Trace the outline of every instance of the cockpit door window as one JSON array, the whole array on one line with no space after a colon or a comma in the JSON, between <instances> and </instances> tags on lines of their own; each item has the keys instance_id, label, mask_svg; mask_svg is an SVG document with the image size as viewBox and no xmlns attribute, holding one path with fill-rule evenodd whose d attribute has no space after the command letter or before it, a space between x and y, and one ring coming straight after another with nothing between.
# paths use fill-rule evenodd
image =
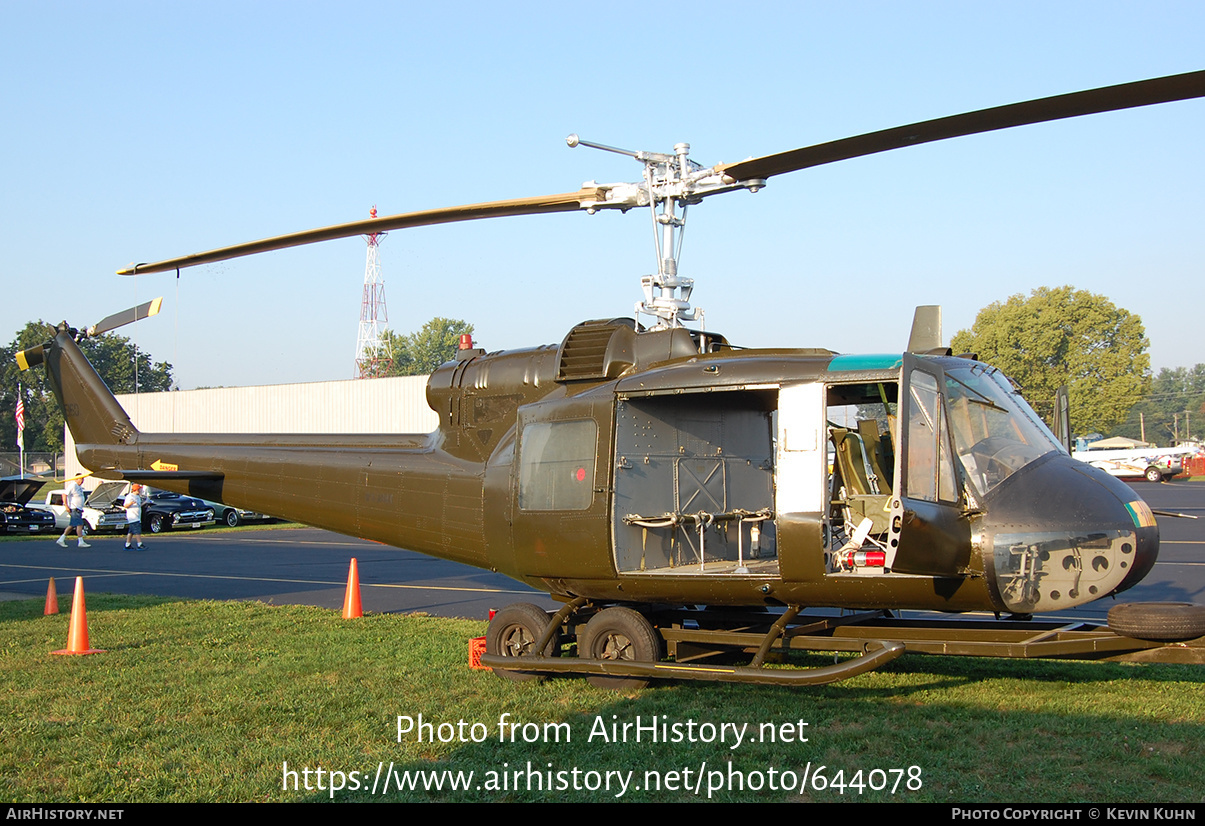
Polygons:
<instances>
[{"instance_id":1,"label":"cockpit door window","mask_svg":"<svg viewBox=\"0 0 1205 826\"><path fill-rule=\"evenodd\" d=\"M905 364L905 405L901 416L904 423L902 461L904 466L902 494L907 498L931 502L957 503L959 490L951 448L949 423L940 389L944 382L941 368L934 364L926 364L914 359L906 359Z\"/></svg>"},{"instance_id":2,"label":"cockpit door window","mask_svg":"<svg viewBox=\"0 0 1205 826\"><path fill-rule=\"evenodd\" d=\"M892 527L887 563L894 572L938 576L964 576L969 563L970 545L970 523L963 512L960 500L962 486L956 471L948 412L944 398L945 374L940 363L911 354L905 354L901 389L900 422L902 447L897 456L897 480L902 496L893 504Z\"/></svg>"}]
</instances>

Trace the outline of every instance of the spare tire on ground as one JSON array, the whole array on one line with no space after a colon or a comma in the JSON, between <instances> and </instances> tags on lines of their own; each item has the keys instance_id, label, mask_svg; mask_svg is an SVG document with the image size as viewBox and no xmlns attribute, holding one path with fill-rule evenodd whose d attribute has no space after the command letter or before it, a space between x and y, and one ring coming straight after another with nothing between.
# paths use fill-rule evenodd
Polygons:
<instances>
[{"instance_id":1,"label":"spare tire on ground","mask_svg":"<svg viewBox=\"0 0 1205 826\"><path fill-rule=\"evenodd\" d=\"M1205 605L1186 603L1137 602L1115 605L1108 613L1108 625L1115 633L1135 639L1157 641L1183 641L1205 636Z\"/></svg>"}]
</instances>

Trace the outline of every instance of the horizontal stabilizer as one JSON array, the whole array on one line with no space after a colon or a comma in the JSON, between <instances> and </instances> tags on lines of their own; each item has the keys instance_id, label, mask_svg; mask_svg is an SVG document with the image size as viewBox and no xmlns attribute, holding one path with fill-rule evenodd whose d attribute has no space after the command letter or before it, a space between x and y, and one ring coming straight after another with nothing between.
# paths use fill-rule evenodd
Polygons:
<instances>
[{"instance_id":1,"label":"horizontal stabilizer","mask_svg":"<svg viewBox=\"0 0 1205 826\"><path fill-rule=\"evenodd\" d=\"M107 468L96 472L98 476L154 485L158 481L200 480L219 481L224 479L224 473L209 471L162 471L135 469L117 469Z\"/></svg>"}]
</instances>

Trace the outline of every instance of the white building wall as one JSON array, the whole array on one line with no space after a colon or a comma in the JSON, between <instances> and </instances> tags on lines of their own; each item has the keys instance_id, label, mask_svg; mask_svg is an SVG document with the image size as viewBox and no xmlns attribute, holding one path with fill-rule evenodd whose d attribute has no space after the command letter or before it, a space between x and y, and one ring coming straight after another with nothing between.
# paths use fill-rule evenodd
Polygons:
<instances>
[{"instance_id":1,"label":"white building wall","mask_svg":"<svg viewBox=\"0 0 1205 826\"><path fill-rule=\"evenodd\" d=\"M427 375L378 379L359 379L283 385L222 388L142 394L121 394L116 397L139 431L159 433L363 433L396 433L400 434L429 433L438 428L438 416L427 405L425 395ZM66 471L69 476L83 471L76 456L74 440L69 430L65 429Z\"/></svg>"}]
</instances>

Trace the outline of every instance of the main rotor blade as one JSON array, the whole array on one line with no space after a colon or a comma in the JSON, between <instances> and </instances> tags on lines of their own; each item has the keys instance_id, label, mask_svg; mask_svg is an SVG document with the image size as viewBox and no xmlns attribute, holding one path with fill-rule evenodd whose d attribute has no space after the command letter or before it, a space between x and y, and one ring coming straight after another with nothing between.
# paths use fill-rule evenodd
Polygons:
<instances>
[{"instance_id":1,"label":"main rotor blade","mask_svg":"<svg viewBox=\"0 0 1205 826\"><path fill-rule=\"evenodd\" d=\"M1205 96L1205 70L1011 104L917 123L719 166L717 170L737 180L760 179L802 169L919 144L1031 124Z\"/></svg>"},{"instance_id":2,"label":"main rotor blade","mask_svg":"<svg viewBox=\"0 0 1205 826\"><path fill-rule=\"evenodd\" d=\"M399 229L495 217L575 211L604 198L601 189L585 188L576 192L473 204L387 216L342 224L284 235L147 264L133 264L117 273L123 275L159 272L211 263L263 252L358 235L367 235Z\"/></svg>"},{"instance_id":3,"label":"main rotor blade","mask_svg":"<svg viewBox=\"0 0 1205 826\"><path fill-rule=\"evenodd\" d=\"M132 308L110 315L91 327L87 328L86 332L89 337L97 336L142 319L156 315L161 310L162 296Z\"/></svg>"}]
</instances>

